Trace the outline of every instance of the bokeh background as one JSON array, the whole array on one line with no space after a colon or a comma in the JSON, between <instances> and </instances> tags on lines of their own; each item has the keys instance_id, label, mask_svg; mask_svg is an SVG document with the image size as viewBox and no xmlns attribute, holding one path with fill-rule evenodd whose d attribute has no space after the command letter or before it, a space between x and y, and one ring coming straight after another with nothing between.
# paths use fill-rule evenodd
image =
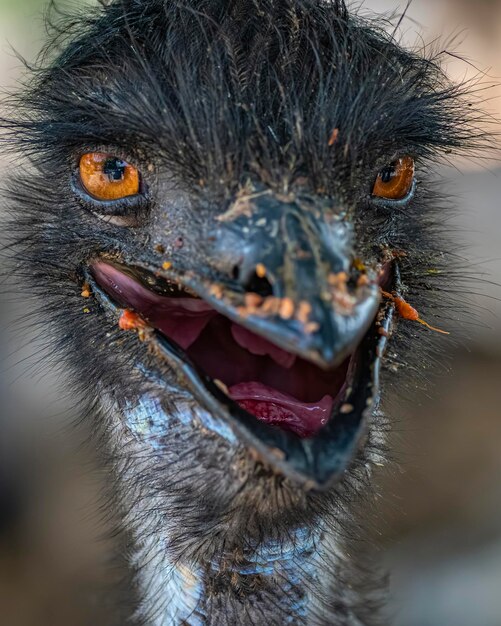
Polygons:
<instances>
[{"instance_id":1,"label":"bokeh background","mask_svg":"<svg viewBox=\"0 0 501 626\"><path fill-rule=\"evenodd\" d=\"M501 153L493 154L492 160L480 162L457 161L442 170L443 179L453 192L458 208L457 227L479 281L467 284L479 315L460 347L451 348L452 372L442 376L427 394L409 392L408 404L399 411L392 436L395 463L379 476L378 521L373 526L373 541L391 572L392 613L394 626L501 626L501 286ZM112 519L103 524L96 512L99 493L107 478L90 452L68 443L70 437L62 422L68 407L58 407L56 377L47 373L30 355L37 350L26 331L26 346L11 359L6 353L9 374L0 381L0 482L0 625L6 626L109 626L126 621L111 616L114 603L124 601L115 585L123 574L123 563L110 560L120 539L111 535ZM501 118L501 50L501 0L413 0L401 25L402 39L412 47L429 43L452 51L445 64L454 81L478 77L491 86L484 94L488 113ZM0 0L0 88L13 89L23 72L13 49L33 60L44 39L43 0ZM407 3L394 0L366 0L358 10L362 12L400 13ZM12 349L7 341L0 342L7 354ZM13 166L4 157L0 170Z\"/></svg>"}]
</instances>

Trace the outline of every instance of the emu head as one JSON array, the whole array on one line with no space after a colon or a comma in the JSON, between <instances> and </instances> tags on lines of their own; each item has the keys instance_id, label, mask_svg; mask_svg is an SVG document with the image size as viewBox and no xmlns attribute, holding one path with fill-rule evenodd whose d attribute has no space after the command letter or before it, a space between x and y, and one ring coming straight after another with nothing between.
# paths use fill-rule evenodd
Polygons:
<instances>
[{"instance_id":1,"label":"emu head","mask_svg":"<svg viewBox=\"0 0 501 626\"><path fill-rule=\"evenodd\" d=\"M155 562L156 575L145 576L144 589L165 600L176 571L186 591L188 570L204 577L206 623L223 624L222 617L248 623L232 601L238 595L252 624L252 610L277 617L277 623L356 623L339 580L339 545L349 496L367 482L372 463L382 461L383 424L379 409L380 383L392 395L396 366L412 358L418 344L420 360L431 331L411 321L398 320L395 308L406 298L433 317L447 250L440 233L442 203L427 179L427 170L439 154L473 142L475 134L463 112L459 90L450 85L435 62L404 50L375 23L349 15L343 3L308 0L256 0L220 1L122 0L60 27L55 60L38 73L16 104L16 120L5 123L31 163L17 172L10 191L19 272L42 301L41 314L66 365L72 390L84 397L114 450L122 496L144 561ZM272 585L261 570L246 567L273 554L272 544L282 557ZM168 601L162 624L190 623L175 601ZM298 543L302 556L321 569L299 567ZM286 543L298 571L288 570Z\"/></svg>"}]
</instances>

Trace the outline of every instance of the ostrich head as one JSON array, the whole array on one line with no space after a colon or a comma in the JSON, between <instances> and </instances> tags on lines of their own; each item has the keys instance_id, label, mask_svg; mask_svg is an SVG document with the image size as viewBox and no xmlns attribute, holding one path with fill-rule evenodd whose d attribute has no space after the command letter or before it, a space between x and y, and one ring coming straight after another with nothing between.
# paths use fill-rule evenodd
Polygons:
<instances>
[{"instance_id":1,"label":"ostrich head","mask_svg":"<svg viewBox=\"0 0 501 626\"><path fill-rule=\"evenodd\" d=\"M393 396L396 366L424 354L431 330L396 318L405 297L433 318L447 255L440 231L442 202L425 177L429 165L440 153L470 145L476 135L463 111L459 90L450 85L435 62L404 50L376 24L350 15L341 1L297 0L185 0L125 0L113 2L59 28L53 61L38 72L16 103L16 116L3 124L28 160L11 181L10 196L18 274L37 297L44 326L67 368L69 389L79 395L113 453L124 520L133 530L143 605L140 614L155 624L355 624L375 621L372 600L355 592L369 582L343 554L356 522L349 514L351 499L369 489L371 466L383 461L384 424L379 408L380 389Z\"/></svg>"}]
</instances>

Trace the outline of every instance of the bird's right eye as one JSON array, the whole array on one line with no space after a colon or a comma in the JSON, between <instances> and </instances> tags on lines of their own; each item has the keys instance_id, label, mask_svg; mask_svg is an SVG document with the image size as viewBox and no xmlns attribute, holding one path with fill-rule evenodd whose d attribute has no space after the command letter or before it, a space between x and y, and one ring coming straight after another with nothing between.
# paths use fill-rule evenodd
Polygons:
<instances>
[{"instance_id":1,"label":"bird's right eye","mask_svg":"<svg viewBox=\"0 0 501 626\"><path fill-rule=\"evenodd\" d=\"M103 201L113 201L136 195L140 192L141 182L141 177L137 168L116 156L100 152L85 153L80 159L79 174L81 183L86 192L95 199Z\"/></svg>"}]
</instances>

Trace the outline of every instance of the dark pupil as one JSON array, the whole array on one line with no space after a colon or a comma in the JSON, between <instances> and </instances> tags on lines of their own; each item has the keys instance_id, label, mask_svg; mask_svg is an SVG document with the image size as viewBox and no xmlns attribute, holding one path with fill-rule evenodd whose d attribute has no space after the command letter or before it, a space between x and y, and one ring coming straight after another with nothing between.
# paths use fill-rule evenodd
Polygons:
<instances>
[{"instance_id":1,"label":"dark pupil","mask_svg":"<svg viewBox=\"0 0 501 626\"><path fill-rule=\"evenodd\" d=\"M111 158L106 160L103 169L103 173L108 177L110 181L122 181L124 178L126 167L126 163L118 158Z\"/></svg>"},{"instance_id":2,"label":"dark pupil","mask_svg":"<svg viewBox=\"0 0 501 626\"><path fill-rule=\"evenodd\" d=\"M391 165L386 167L380 172L380 177L383 183L389 183L391 180L395 175L395 165Z\"/></svg>"}]
</instances>

